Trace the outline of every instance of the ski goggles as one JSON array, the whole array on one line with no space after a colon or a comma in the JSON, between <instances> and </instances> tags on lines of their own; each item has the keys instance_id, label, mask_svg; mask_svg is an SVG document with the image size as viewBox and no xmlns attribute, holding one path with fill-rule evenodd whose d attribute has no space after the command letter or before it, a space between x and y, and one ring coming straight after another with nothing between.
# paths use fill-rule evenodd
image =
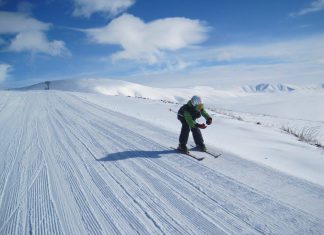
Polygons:
<instances>
[{"instance_id":1,"label":"ski goggles","mask_svg":"<svg viewBox=\"0 0 324 235\"><path fill-rule=\"evenodd\" d=\"M203 104L199 104L195 106L195 108L197 111L201 111L203 108Z\"/></svg>"}]
</instances>

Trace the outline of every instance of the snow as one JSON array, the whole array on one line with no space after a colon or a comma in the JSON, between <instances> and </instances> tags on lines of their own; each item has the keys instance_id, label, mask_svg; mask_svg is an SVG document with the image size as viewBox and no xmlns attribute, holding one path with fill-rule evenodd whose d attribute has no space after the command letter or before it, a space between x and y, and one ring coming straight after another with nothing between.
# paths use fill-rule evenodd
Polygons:
<instances>
[{"instance_id":1,"label":"snow","mask_svg":"<svg viewBox=\"0 0 324 235\"><path fill-rule=\"evenodd\" d=\"M246 159L260 163L281 171L301 178L306 179L318 184L324 185L324 175L322 171L324 164L324 158L323 151L315 147L299 141L294 137L287 134L278 128L269 127L271 122L274 126L274 123L285 123L280 119L263 117L257 119L263 122L268 121L268 126L264 126L256 125L255 122L247 122L236 120L212 111L209 111L215 123L202 132L208 145L236 155ZM158 101L151 101L144 99L136 99L120 97L110 97L86 94L87 95L79 94L82 98L123 114L137 118L172 132L178 137L181 127L175 113L182 105L171 104ZM252 119L251 115L243 118ZM197 121L204 122L203 117ZM297 126L302 124L293 122ZM153 104L148 107L148 103ZM131 101L132 105L128 105ZM304 165L308 165L307 169Z\"/></svg>"},{"instance_id":2,"label":"snow","mask_svg":"<svg viewBox=\"0 0 324 235\"><path fill-rule=\"evenodd\" d=\"M321 86L300 87L280 84L260 84L222 89L214 87L158 88L122 81L102 79L83 79L50 82L50 90L44 90L44 83L13 91L0 91L0 234L220 234L324 234L324 175L322 171L324 164L324 153L322 149L301 141L280 129L284 126L293 128L316 127L319 132L318 139L323 142L324 112L320 107L324 94ZM200 162L175 152L169 146L177 146L180 125L175 112L194 94L201 94L214 123L202 132L209 150L223 155L217 159L204 153L194 153L206 158ZM190 146L194 142L190 136Z\"/></svg>"}]
</instances>

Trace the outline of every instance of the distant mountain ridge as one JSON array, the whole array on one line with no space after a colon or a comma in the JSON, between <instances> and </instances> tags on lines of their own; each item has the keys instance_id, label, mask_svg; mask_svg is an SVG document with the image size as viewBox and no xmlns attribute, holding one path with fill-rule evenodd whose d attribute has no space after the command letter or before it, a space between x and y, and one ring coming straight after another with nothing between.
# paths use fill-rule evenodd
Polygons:
<instances>
[{"instance_id":1,"label":"distant mountain ridge","mask_svg":"<svg viewBox=\"0 0 324 235\"><path fill-rule=\"evenodd\" d=\"M245 92L289 92L294 91L299 88L294 86L283 84L276 84L260 83L261 84L253 85L246 85L241 87L241 90Z\"/></svg>"},{"instance_id":2,"label":"distant mountain ridge","mask_svg":"<svg viewBox=\"0 0 324 235\"><path fill-rule=\"evenodd\" d=\"M244 92L253 93L266 93L285 92L290 92L300 90L315 90L324 89L324 84L316 85L302 86L302 87L294 85L280 84L275 84L263 83L259 83L261 84L253 85L248 85L242 86L238 89Z\"/></svg>"}]
</instances>

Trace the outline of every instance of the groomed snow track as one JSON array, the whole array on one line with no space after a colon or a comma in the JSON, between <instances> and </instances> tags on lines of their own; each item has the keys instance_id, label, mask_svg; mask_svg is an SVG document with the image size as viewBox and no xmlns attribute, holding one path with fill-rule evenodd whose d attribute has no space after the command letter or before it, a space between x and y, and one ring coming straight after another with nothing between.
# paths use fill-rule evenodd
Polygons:
<instances>
[{"instance_id":1,"label":"groomed snow track","mask_svg":"<svg viewBox=\"0 0 324 235\"><path fill-rule=\"evenodd\" d=\"M1 92L0 111L0 234L175 234L324 234L324 219L288 204L205 166L199 162L179 154L160 144L159 139L172 138L171 134L135 119L110 110L80 97L77 93L47 91L13 92ZM323 193L323 189L314 186L315 189Z\"/></svg>"}]
</instances>

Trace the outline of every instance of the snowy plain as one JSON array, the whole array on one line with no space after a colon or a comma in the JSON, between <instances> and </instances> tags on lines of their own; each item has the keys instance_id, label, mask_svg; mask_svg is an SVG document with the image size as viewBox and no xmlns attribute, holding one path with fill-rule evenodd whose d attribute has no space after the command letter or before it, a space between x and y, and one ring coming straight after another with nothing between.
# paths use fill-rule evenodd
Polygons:
<instances>
[{"instance_id":1,"label":"snowy plain","mask_svg":"<svg viewBox=\"0 0 324 235\"><path fill-rule=\"evenodd\" d=\"M0 92L0 234L223 234L324 234L324 150L303 142L283 131L282 127L300 128L309 127L318 130L317 138L323 143L324 123L324 110L320 107L324 96L323 87L300 87L281 85L270 85L235 87L225 90L208 87L174 88L155 88L122 81L85 79L50 82L50 90L44 90L45 83L18 90ZM175 112L194 94L201 95L214 123L202 132L206 143L211 152L223 153L217 160L203 153L194 153L206 158L200 162L175 152L169 148L177 146L180 125Z\"/></svg>"}]
</instances>

